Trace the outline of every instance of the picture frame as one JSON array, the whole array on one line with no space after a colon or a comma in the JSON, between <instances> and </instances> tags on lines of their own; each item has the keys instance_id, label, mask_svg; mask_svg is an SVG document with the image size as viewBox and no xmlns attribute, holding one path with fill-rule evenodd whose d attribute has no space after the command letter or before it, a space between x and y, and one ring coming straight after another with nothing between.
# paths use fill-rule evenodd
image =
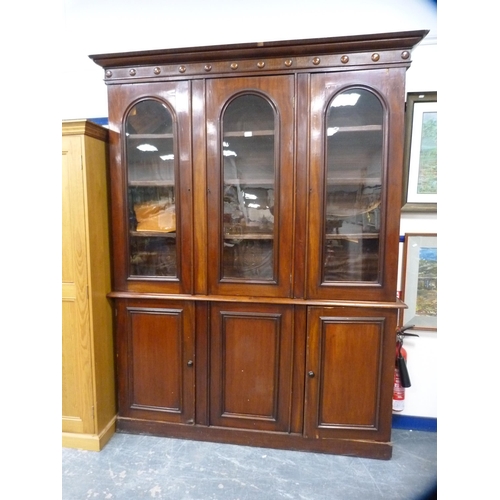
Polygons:
<instances>
[{"instance_id":1,"label":"picture frame","mask_svg":"<svg viewBox=\"0 0 500 500\"><path fill-rule=\"evenodd\" d=\"M402 211L425 212L437 212L437 92L412 92L407 94L405 121L405 143L404 147L403 182Z\"/></svg>"},{"instance_id":2,"label":"picture frame","mask_svg":"<svg viewBox=\"0 0 500 500\"><path fill-rule=\"evenodd\" d=\"M424 330L437 331L437 233L406 233L404 239L401 284L401 299L408 307L402 311L400 325L414 325L413 330Z\"/></svg>"}]
</instances>

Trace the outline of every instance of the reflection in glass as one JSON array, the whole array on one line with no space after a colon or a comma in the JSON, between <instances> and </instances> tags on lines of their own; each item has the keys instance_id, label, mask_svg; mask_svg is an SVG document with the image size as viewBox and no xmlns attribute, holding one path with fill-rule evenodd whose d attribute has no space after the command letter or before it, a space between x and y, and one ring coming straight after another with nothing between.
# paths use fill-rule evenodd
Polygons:
<instances>
[{"instance_id":1,"label":"reflection in glass","mask_svg":"<svg viewBox=\"0 0 500 500\"><path fill-rule=\"evenodd\" d=\"M148 276L177 277L175 162L173 123L172 114L164 103L151 99L140 102L132 108L126 119L126 145L128 174L129 253L129 275L134 276Z\"/></svg>"},{"instance_id":2,"label":"reflection in glass","mask_svg":"<svg viewBox=\"0 0 500 500\"><path fill-rule=\"evenodd\" d=\"M221 265L222 278L254 279L268 281L274 279L274 261L275 191L275 110L264 97L253 94L246 94L233 99L226 109L223 116L223 210L222 233L223 257Z\"/></svg>"},{"instance_id":3,"label":"reflection in glass","mask_svg":"<svg viewBox=\"0 0 500 500\"><path fill-rule=\"evenodd\" d=\"M323 261L323 282L341 282L354 281L377 282L379 274L379 245L382 172L383 122L383 110L381 102L374 94L363 89L355 88L342 92L333 99L327 111L326 141L326 180Z\"/></svg>"}]
</instances>

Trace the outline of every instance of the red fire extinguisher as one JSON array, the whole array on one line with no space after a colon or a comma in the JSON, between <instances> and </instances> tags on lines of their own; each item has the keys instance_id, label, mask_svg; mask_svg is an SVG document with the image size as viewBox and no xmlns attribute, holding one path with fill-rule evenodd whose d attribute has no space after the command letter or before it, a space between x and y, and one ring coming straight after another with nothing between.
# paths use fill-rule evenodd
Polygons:
<instances>
[{"instance_id":1,"label":"red fire extinguisher","mask_svg":"<svg viewBox=\"0 0 500 500\"><path fill-rule=\"evenodd\" d=\"M394 377L393 398L393 411L398 412L403 411L404 407L405 392L405 388L411 387L411 383L406 364L407 360L407 353L403 346L403 338L406 336L413 336L418 337L417 334L406 333L406 330L413 328L414 324L409 326L398 328L397 333Z\"/></svg>"}]
</instances>

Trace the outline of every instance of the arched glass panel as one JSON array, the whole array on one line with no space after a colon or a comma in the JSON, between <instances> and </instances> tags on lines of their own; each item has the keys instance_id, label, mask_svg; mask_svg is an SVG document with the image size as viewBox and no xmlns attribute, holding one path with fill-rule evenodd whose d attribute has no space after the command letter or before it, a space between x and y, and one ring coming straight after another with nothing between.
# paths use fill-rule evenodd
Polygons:
<instances>
[{"instance_id":1,"label":"arched glass panel","mask_svg":"<svg viewBox=\"0 0 500 500\"><path fill-rule=\"evenodd\" d=\"M129 260L129 276L177 277L176 212L176 188L174 135L172 114L165 104L152 99L139 102L133 107L127 117L125 126L126 136L126 154L128 169Z\"/></svg>"},{"instance_id":2,"label":"arched glass panel","mask_svg":"<svg viewBox=\"0 0 500 500\"><path fill-rule=\"evenodd\" d=\"M221 278L263 281L275 280L275 260L274 229L277 224L274 199L275 195L275 110L267 99L255 94L246 94L235 98L227 107L223 116L223 142L222 146L223 162L223 205Z\"/></svg>"},{"instance_id":3,"label":"arched glass panel","mask_svg":"<svg viewBox=\"0 0 500 500\"><path fill-rule=\"evenodd\" d=\"M379 236L380 232L380 208L382 192L383 108L378 97L365 89L351 88L340 93L331 101L327 114L325 137L326 165L326 174L325 213L323 242L323 282L377 282L379 278L380 258Z\"/></svg>"}]
</instances>

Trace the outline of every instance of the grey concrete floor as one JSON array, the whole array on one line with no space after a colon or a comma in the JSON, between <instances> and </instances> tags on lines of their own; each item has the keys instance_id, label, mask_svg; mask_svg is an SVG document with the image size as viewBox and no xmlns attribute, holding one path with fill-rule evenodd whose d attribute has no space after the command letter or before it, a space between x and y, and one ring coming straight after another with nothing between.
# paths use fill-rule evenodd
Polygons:
<instances>
[{"instance_id":1,"label":"grey concrete floor","mask_svg":"<svg viewBox=\"0 0 500 500\"><path fill-rule=\"evenodd\" d=\"M100 453L66 448L62 448L62 500L106 499L206 500L381 500L429 500L434 497L437 480L437 433L393 429L393 458L387 461L304 452L278 450L146 436L116 433Z\"/></svg>"}]
</instances>

